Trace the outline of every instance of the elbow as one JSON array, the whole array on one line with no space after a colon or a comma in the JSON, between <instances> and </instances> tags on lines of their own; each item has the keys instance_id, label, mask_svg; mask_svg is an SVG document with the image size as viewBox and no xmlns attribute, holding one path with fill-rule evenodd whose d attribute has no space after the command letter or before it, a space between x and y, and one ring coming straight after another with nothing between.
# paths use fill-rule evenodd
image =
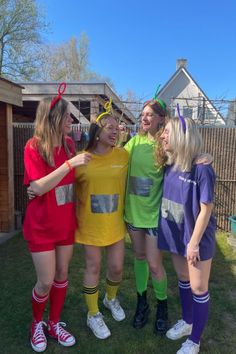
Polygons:
<instances>
[{"instance_id":1,"label":"elbow","mask_svg":"<svg viewBox=\"0 0 236 354\"><path fill-rule=\"evenodd\" d=\"M212 213L214 208L214 204L212 203L211 202L208 206L208 210L210 214Z\"/></svg>"},{"instance_id":2,"label":"elbow","mask_svg":"<svg viewBox=\"0 0 236 354\"><path fill-rule=\"evenodd\" d=\"M31 185L30 186L32 191L35 195L36 196L42 196L44 193L42 189L37 183L33 182L29 184Z\"/></svg>"}]
</instances>

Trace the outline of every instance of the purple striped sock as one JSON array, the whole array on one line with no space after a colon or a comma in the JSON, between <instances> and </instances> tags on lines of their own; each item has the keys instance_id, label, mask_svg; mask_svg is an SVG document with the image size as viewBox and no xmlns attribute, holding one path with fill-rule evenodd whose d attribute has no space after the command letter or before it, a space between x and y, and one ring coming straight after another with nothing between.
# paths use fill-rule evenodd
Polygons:
<instances>
[{"instance_id":1,"label":"purple striped sock","mask_svg":"<svg viewBox=\"0 0 236 354\"><path fill-rule=\"evenodd\" d=\"M192 313L193 305L193 297L189 281L183 281L179 280L178 282L180 298L182 310L182 318L186 323L191 324L193 323L193 311Z\"/></svg>"},{"instance_id":2,"label":"purple striped sock","mask_svg":"<svg viewBox=\"0 0 236 354\"><path fill-rule=\"evenodd\" d=\"M209 311L209 302L210 296L208 290L207 292L201 295L199 295L193 294L193 325L192 332L189 338L189 339L193 341L194 343L199 344L201 336L206 325L208 319Z\"/></svg>"}]
</instances>

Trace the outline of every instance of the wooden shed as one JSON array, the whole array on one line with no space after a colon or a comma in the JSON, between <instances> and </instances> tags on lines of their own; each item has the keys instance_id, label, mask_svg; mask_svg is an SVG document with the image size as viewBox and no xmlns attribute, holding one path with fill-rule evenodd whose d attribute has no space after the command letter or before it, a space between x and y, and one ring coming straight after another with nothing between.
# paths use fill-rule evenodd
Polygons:
<instances>
[{"instance_id":1,"label":"wooden shed","mask_svg":"<svg viewBox=\"0 0 236 354\"><path fill-rule=\"evenodd\" d=\"M135 118L131 111L126 107L120 98L107 83L93 83L73 82L69 82L65 92L62 96L70 102L70 110L75 119L76 124L79 120L82 125L88 124L92 121L104 110L103 108L104 104L112 97L112 103L113 113L119 120L124 122L129 125L135 125ZM46 82L42 83L30 82L25 83L21 83L24 88L22 92L23 105L22 108L15 107L13 111L14 118L14 122L33 122L35 118L36 110L38 104L41 99L48 96L54 96L57 94L59 83L55 83Z\"/></svg>"},{"instance_id":2,"label":"wooden shed","mask_svg":"<svg viewBox=\"0 0 236 354\"><path fill-rule=\"evenodd\" d=\"M0 232L10 232L14 230L15 226L14 190L13 149L13 133L12 128L13 106L22 106L22 91L23 87L10 81L0 77Z\"/></svg>"}]
</instances>

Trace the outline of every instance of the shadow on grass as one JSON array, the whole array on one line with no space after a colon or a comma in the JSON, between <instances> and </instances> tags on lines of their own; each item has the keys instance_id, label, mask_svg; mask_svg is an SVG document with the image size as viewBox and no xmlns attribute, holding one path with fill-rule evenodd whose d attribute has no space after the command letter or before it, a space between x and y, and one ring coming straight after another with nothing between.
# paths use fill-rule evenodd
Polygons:
<instances>
[{"instance_id":1,"label":"shadow on grass","mask_svg":"<svg viewBox=\"0 0 236 354\"><path fill-rule=\"evenodd\" d=\"M151 308L150 320L144 329L138 330L133 329L131 324L136 305L136 296L134 284L133 265L133 258L129 241L126 241L126 254L123 280L119 292L120 301L126 312L126 319L120 323L114 321L109 312L101 306L105 288L105 266L103 265L100 287L100 308L104 315L106 322L112 333L111 337L106 340L97 340L86 327L86 310L82 293L82 283L84 262L81 247L76 244L70 270L70 284L65 305L62 316L62 321L68 322L68 327L77 339L77 344L71 348L63 348L49 339L47 353L52 354L70 353L95 354L146 354L159 353L167 354L176 353L183 340L173 342L164 337L160 338L154 335L153 328L156 304L150 281L148 295ZM28 332L31 319L31 292L35 282L35 274L32 263L21 234L19 234L4 244L0 246L0 287L1 291L0 302L0 354L25 354L33 352L28 343ZM235 333L236 327L235 321L236 315L236 290L235 286L236 272L236 253L228 246L225 233L219 233L217 237L217 251L213 263L210 287L211 299L211 307L210 318L201 343L201 353L228 353L235 353L236 343ZM169 308L169 316L172 324L180 317L180 310L177 285L177 279L173 271L169 255L165 253L164 260L168 276Z\"/></svg>"}]
</instances>

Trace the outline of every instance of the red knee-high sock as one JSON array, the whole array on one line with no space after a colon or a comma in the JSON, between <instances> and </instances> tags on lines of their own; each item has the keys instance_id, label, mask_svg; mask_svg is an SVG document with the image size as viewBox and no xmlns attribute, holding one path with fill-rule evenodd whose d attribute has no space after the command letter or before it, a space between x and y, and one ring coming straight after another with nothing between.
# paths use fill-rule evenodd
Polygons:
<instances>
[{"instance_id":1,"label":"red knee-high sock","mask_svg":"<svg viewBox=\"0 0 236 354\"><path fill-rule=\"evenodd\" d=\"M42 296L37 294L34 287L32 294L32 306L33 318L38 322L42 321L43 317L44 310L49 296L48 294Z\"/></svg>"},{"instance_id":2,"label":"red knee-high sock","mask_svg":"<svg viewBox=\"0 0 236 354\"><path fill-rule=\"evenodd\" d=\"M61 312L64 304L67 290L68 286L68 280L60 281L58 281L54 280L50 293L50 305L49 320L54 322L55 323L59 322Z\"/></svg>"}]
</instances>

